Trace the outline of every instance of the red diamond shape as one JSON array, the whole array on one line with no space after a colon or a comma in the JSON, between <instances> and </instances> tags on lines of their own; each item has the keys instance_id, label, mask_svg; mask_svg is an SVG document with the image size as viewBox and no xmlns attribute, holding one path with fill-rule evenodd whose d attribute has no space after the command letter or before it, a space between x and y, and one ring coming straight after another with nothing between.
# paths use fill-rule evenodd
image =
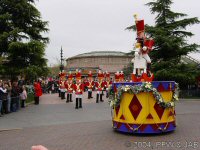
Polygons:
<instances>
[{"instance_id":1,"label":"red diamond shape","mask_svg":"<svg viewBox=\"0 0 200 150\"><path fill-rule=\"evenodd\" d=\"M122 114L120 118L120 119L125 120L125 118L123 114Z\"/></svg>"},{"instance_id":2,"label":"red diamond shape","mask_svg":"<svg viewBox=\"0 0 200 150\"><path fill-rule=\"evenodd\" d=\"M173 116L175 115L170 111L168 117Z\"/></svg>"},{"instance_id":3,"label":"red diamond shape","mask_svg":"<svg viewBox=\"0 0 200 150\"><path fill-rule=\"evenodd\" d=\"M160 83L157 89L159 93L160 92L161 92L165 90L164 85L163 87L162 83Z\"/></svg>"},{"instance_id":4,"label":"red diamond shape","mask_svg":"<svg viewBox=\"0 0 200 150\"><path fill-rule=\"evenodd\" d=\"M149 112L149 116L148 114L147 119L153 119L153 117Z\"/></svg>"},{"instance_id":5,"label":"red diamond shape","mask_svg":"<svg viewBox=\"0 0 200 150\"><path fill-rule=\"evenodd\" d=\"M118 115L120 107L120 105L116 107L115 106L116 117Z\"/></svg>"},{"instance_id":6,"label":"red diamond shape","mask_svg":"<svg viewBox=\"0 0 200 150\"><path fill-rule=\"evenodd\" d=\"M154 124L149 125L151 126L154 131L157 131L158 129L158 125Z\"/></svg>"},{"instance_id":7,"label":"red diamond shape","mask_svg":"<svg viewBox=\"0 0 200 150\"><path fill-rule=\"evenodd\" d=\"M160 119L161 119L164 112L164 110L159 104L155 103L154 108Z\"/></svg>"},{"instance_id":8,"label":"red diamond shape","mask_svg":"<svg viewBox=\"0 0 200 150\"><path fill-rule=\"evenodd\" d=\"M142 106L136 96L135 94L133 98L133 100L132 98L130 105L129 106L130 112L131 110L132 115L134 118L136 120L139 114L142 109Z\"/></svg>"},{"instance_id":9,"label":"red diamond shape","mask_svg":"<svg viewBox=\"0 0 200 150\"><path fill-rule=\"evenodd\" d=\"M144 124L140 126L141 133L142 132L143 132L147 126L149 124Z\"/></svg>"}]
</instances>

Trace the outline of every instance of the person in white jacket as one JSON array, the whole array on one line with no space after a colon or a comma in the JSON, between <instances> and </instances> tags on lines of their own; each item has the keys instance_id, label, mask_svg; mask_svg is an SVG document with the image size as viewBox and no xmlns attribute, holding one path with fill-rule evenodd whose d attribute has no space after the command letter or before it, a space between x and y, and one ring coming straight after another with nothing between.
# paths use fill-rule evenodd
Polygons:
<instances>
[{"instance_id":1,"label":"person in white jacket","mask_svg":"<svg viewBox=\"0 0 200 150\"><path fill-rule=\"evenodd\" d=\"M21 104L21 108L24 108L25 106L25 102L27 98L27 94L25 86L23 84L22 90L24 91L20 94Z\"/></svg>"}]
</instances>

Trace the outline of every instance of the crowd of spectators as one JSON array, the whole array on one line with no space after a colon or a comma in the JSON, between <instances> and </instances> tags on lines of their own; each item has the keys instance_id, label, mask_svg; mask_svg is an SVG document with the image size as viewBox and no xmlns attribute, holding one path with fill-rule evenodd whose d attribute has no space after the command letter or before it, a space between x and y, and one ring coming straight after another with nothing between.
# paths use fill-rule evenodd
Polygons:
<instances>
[{"instance_id":1,"label":"crowd of spectators","mask_svg":"<svg viewBox=\"0 0 200 150\"><path fill-rule=\"evenodd\" d=\"M24 80L13 81L12 84L10 80L3 80L5 81L0 80L0 117L2 117L4 115L9 113L18 111L20 108L24 108L26 105L27 93L31 93L35 95L34 96L35 104L39 104L38 96L38 92L35 91L35 82L26 82L25 84ZM41 93L56 93L58 92L58 81L53 79L48 79L39 79L38 82L43 90L40 92L39 90L39 95L41 95Z\"/></svg>"},{"instance_id":2,"label":"crowd of spectators","mask_svg":"<svg viewBox=\"0 0 200 150\"><path fill-rule=\"evenodd\" d=\"M12 82L12 84L10 80L4 81L0 80L0 117L2 117L4 115L9 113L18 111L20 108L24 108L25 106L25 102L27 98L27 94L26 90L25 85L24 85L17 81Z\"/></svg>"}]
</instances>

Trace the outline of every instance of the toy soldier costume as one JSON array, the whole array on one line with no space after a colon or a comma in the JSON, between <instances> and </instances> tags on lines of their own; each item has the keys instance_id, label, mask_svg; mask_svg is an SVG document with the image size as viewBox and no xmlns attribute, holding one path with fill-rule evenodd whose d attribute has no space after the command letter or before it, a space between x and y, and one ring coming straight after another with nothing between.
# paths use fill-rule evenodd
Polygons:
<instances>
[{"instance_id":1,"label":"toy soldier costume","mask_svg":"<svg viewBox=\"0 0 200 150\"><path fill-rule=\"evenodd\" d=\"M92 73L90 70L88 74L88 79L86 83L86 85L88 89L88 99L93 98L92 96L92 92L94 85L93 76L92 78Z\"/></svg>"},{"instance_id":2,"label":"toy soldier costume","mask_svg":"<svg viewBox=\"0 0 200 150\"><path fill-rule=\"evenodd\" d=\"M75 109L82 108L82 100L83 92L84 88L82 82L81 84L81 80L77 80L75 86L74 84L74 89L76 98Z\"/></svg>"}]
</instances>

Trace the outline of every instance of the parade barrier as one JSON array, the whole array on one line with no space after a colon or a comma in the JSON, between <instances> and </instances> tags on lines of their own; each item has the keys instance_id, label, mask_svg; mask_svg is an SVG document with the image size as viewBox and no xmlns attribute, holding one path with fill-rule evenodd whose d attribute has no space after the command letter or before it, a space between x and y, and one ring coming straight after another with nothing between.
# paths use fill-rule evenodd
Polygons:
<instances>
[{"instance_id":1,"label":"parade barrier","mask_svg":"<svg viewBox=\"0 0 200 150\"><path fill-rule=\"evenodd\" d=\"M112 116L113 128L118 131L122 132L142 134L147 134L160 133L174 131L176 127L175 101L179 100L176 94L177 84L172 81L156 81L154 82L131 82L117 83L113 83L111 88L109 92L110 94L110 104L112 108Z\"/></svg>"}]
</instances>

